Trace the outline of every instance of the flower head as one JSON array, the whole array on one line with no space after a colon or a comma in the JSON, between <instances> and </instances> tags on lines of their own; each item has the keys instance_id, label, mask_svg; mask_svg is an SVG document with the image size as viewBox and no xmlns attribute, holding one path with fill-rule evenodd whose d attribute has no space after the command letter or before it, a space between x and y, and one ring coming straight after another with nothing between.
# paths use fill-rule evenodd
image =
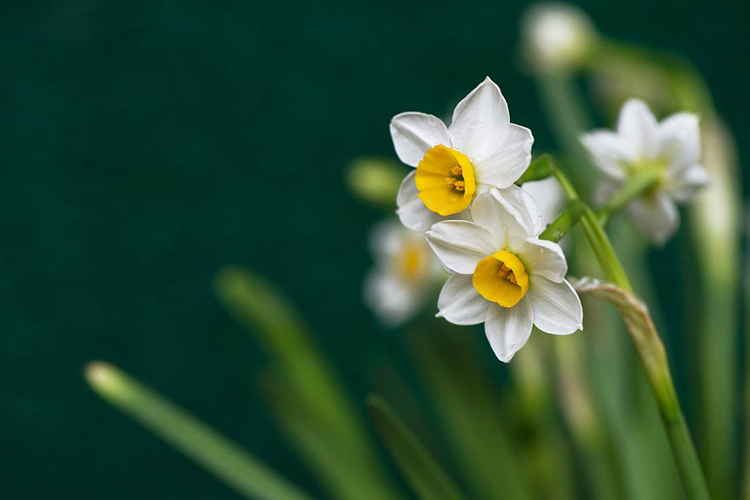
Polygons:
<instances>
[{"instance_id":1,"label":"flower head","mask_svg":"<svg viewBox=\"0 0 750 500\"><path fill-rule=\"evenodd\" d=\"M418 313L439 278L444 280L445 276L429 247L422 233L411 231L394 221L384 221L372 228L370 235L370 243L371 251L376 260L375 266L366 277L364 285L364 299L385 326L394 328L399 326Z\"/></svg>"},{"instance_id":2,"label":"flower head","mask_svg":"<svg viewBox=\"0 0 750 500\"><path fill-rule=\"evenodd\" d=\"M524 16L522 24L522 31L525 53L530 63L535 69L545 71L557 71L574 67L581 63L589 53L596 42L597 34L592 22L584 12L575 6L562 3L543 3L532 6Z\"/></svg>"},{"instance_id":3,"label":"flower head","mask_svg":"<svg viewBox=\"0 0 750 500\"><path fill-rule=\"evenodd\" d=\"M638 226L656 243L663 244L674 234L679 225L679 213L675 203L689 201L709 180L707 172L699 162L701 155L701 141L697 117L693 114L684 112L673 114L659 123L646 104L638 99L631 99L624 104L621 110L616 131L600 130L585 134L581 140L594 162L605 175L598 193L603 197L613 192L632 175L643 169L653 169L658 176L658 183L643 195L629 203L628 210Z\"/></svg>"},{"instance_id":4,"label":"flower head","mask_svg":"<svg viewBox=\"0 0 750 500\"><path fill-rule=\"evenodd\" d=\"M487 78L456 106L450 127L433 115L414 112L401 113L392 119L390 129L396 152L403 163L416 168L404 180L397 196L398 214L402 223L410 229L424 232L439 220L466 218L468 208L476 196L492 187L507 188L518 179L530 163L533 137L529 129L510 123L508 108L499 88L491 79Z\"/></svg>"},{"instance_id":5,"label":"flower head","mask_svg":"<svg viewBox=\"0 0 750 500\"><path fill-rule=\"evenodd\" d=\"M582 308L578 295L564 278L567 271L567 263L560 246L553 242L537 239L542 227L541 218L532 197L520 188L512 187L502 194L494 189L477 197L471 208L471 221L445 221L437 223L426 233L429 244L444 266L452 274L442 289L438 302L439 315L454 324L465 325L484 323L487 337L496 355L501 361L506 362L528 341L533 325L545 332L559 335L572 333L582 327Z\"/></svg>"}]
</instances>

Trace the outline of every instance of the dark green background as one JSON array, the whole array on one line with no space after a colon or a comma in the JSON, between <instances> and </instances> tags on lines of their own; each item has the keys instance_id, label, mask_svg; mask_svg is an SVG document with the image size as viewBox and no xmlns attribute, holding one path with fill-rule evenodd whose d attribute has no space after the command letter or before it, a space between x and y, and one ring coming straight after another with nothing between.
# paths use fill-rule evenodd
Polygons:
<instances>
[{"instance_id":1,"label":"dark green background","mask_svg":"<svg viewBox=\"0 0 750 500\"><path fill-rule=\"evenodd\" d=\"M0 286L3 308L0 332L0 477L3 498L237 498L229 490L97 398L82 381L81 370L89 359L107 359L162 391L307 487L313 483L276 432L253 391L252 376L265 360L252 341L223 311L210 290L212 275L225 263L241 263L259 270L285 290L304 311L352 389L364 393L367 367L401 346L396 334L381 331L359 299L361 277L370 264L365 245L366 230L381 215L352 199L342 183L342 167L361 153L393 156L387 126L391 115L408 109L444 114L488 73L499 83L510 104L513 121L531 127L541 147L554 147L532 82L517 69L518 19L525 3L499 0L445 4L423 1L308 2L206 1L105 2L74 1L4 2L0 10L0 239ZM705 74L720 112L728 119L744 152L750 127L748 119L747 15L735 0L662 1L586 2L584 6L603 33L686 55ZM660 265L657 277L665 291L678 268ZM674 243L655 257L668 264L677 247Z\"/></svg>"}]
</instances>

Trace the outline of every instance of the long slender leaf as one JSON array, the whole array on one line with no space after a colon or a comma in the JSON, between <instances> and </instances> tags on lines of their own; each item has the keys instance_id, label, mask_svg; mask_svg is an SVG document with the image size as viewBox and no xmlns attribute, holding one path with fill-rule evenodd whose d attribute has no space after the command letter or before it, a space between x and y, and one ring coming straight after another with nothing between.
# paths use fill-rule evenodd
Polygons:
<instances>
[{"instance_id":1,"label":"long slender leaf","mask_svg":"<svg viewBox=\"0 0 750 500\"><path fill-rule=\"evenodd\" d=\"M301 398L293 386L274 370L269 370L259 380L260 393L273 412L282 431L290 444L314 472L331 498L345 499L380 500L384 497L384 485L377 483L379 475L364 467L359 457L352 455L352 450L340 439L339 430L330 426L330 422L321 419L319 414L307 405L305 399ZM389 499L398 497L395 491L387 493Z\"/></svg>"},{"instance_id":2,"label":"long slender leaf","mask_svg":"<svg viewBox=\"0 0 750 500\"><path fill-rule=\"evenodd\" d=\"M307 440L305 444L291 442L292 446L300 450L304 449L307 460L317 458L323 460L315 469L324 472L323 477L329 488L346 494L348 482L338 472L330 470L331 464L324 455L309 452L320 447L312 445L309 439L317 428L322 434L314 436L316 440L325 437L325 447L334 450L347 459L345 464L349 475L361 479L359 498L400 498L399 494L385 470L360 414L351 402L334 371L314 341L312 335L294 306L271 284L250 270L237 266L229 266L222 269L215 278L215 289L218 297L231 314L250 332L273 360L283 380L298 401L293 407L286 404L280 404L281 399L267 398L273 408L284 413L276 416L287 428L287 437ZM311 417L307 420L315 423L313 427L302 422L290 412L299 410ZM297 429L290 433L289 428Z\"/></svg>"},{"instance_id":3,"label":"long slender leaf","mask_svg":"<svg viewBox=\"0 0 750 500\"><path fill-rule=\"evenodd\" d=\"M407 481L419 497L428 500L457 500L465 498L453 481L412 433L391 409L383 399L375 395L370 395L367 399L367 405L377 430L386 447Z\"/></svg>"},{"instance_id":4,"label":"long slender leaf","mask_svg":"<svg viewBox=\"0 0 750 500\"><path fill-rule=\"evenodd\" d=\"M311 498L258 460L248 454L234 443L176 405L113 366L102 362L92 362L86 368L85 377L93 389L103 398L216 476L245 497L258 500L307 500Z\"/></svg>"},{"instance_id":5,"label":"long slender leaf","mask_svg":"<svg viewBox=\"0 0 750 500\"><path fill-rule=\"evenodd\" d=\"M442 325L427 331L414 332L410 337L411 349L422 379L435 406L435 412L462 478L474 498L529 498L530 494L522 462L538 464L555 445L550 440L540 444L549 444L551 448L532 446L534 458L524 460L529 447L514 447L509 431L513 423L500 403L502 396L493 386L491 373L482 367L480 352L468 337L470 333ZM552 474L555 478L550 481L536 481L539 476L529 475L539 487L554 483L555 492L567 491L565 460L544 460L555 467L540 466L535 468L542 475Z\"/></svg>"}]
</instances>

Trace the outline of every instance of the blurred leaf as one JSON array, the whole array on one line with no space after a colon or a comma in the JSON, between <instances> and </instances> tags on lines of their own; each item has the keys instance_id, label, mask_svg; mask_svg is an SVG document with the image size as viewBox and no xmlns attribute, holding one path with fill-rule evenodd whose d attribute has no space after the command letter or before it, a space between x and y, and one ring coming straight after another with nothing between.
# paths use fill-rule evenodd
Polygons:
<instances>
[{"instance_id":1,"label":"blurred leaf","mask_svg":"<svg viewBox=\"0 0 750 500\"><path fill-rule=\"evenodd\" d=\"M353 193L366 202L384 209L393 210L396 205L396 197L401 184L408 171L402 166L393 160L371 157L362 157L352 161L345 171L346 184Z\"/></svg>"},{"instance_id":2,"label":"blurred leaf","mask_svg":"<svg viewBox=\"0 0 750 500\"><path fill-rule=\"evenodd\" d=\"M709 498L708 492L701 466L698 460L673 384L664 347L645 304L632 294L616 286L590 279L577 280L574 286L579 293L587 293L616 305L626 325L634 344L639 352L643 367L658 404L663 423L668 435L688 498L703 499Z\"/></svg>"},{"instance_id":3,"label":"blurred leaf","mask_svg":"<svg viewBox=\"0 0 750 500\"><path fill-rule=\"evenodd\" d=\"M317 413L306 405L304 398L300 398L294 388L277 373L270 370L259 379L259 388L262 396L272 410L289 442L307 464L312 469L332 498L347 499L378 500L385 498L398 498L397 493L389 489L389 485L380 483L380 470L373 471L342 441L339 430L320 418Z\"/></svg>"},{"instance_id":4,"label":"blurred leaf","mask_svg":"<svg viewBox=\"0 0 750 500\"><path fill-rule=\"evenodd\" d=\"M294 436L305 441L307 459L317 457L323 460L318 469L330 471L330 463L325 455L310 451L314 448L310 440L315 432L325 430L317 439L325 438L325 446L348 458L347 469L361 471L358 476L368 485L368 492L383 498L396 498L397 495L384 469L360 415L350 402L337 376L313 341L312 336L297 311L275 287L251 271L238 266L229 266L222 269L215 278L215 290L221 301L239 323L246 327L278 366L280 377L289 388L284 394L279 394L279 400L270 399L272 406L284 413L277 415L288 428L295 428ZM298 410L312 418L307 426L301 424L297 415L291 413ZM325 476L331 481L340 476L336 472ZM336 481L336 488L347 488ZM293 407L289 403L293 400L298 400Z\"/></svg>"},{"instance_id":5,"label":"blurred leaf","mask_svg":"<svg viewBox=\"0 0 750 500\"><path fill-rule=\"evenodd\" d=\"M727 126L717 117L704 117L701 123L704 153L702 161L712 180L690 205L689 220L697 258L688 275L688 286L697 288L700 292L695 309L699 313L694 318L699 328L693 334L695 354L700 369L695 372L700 378L699 389L699 432L697 440L712 492L716 498L735 498L737 490L734 486L737 469L738 438L737 427L740 358L737 354L740 345L739 330L740 281L742 236L741 219L743 208L736 144Z\"/></svg>"},{"instance_id":6,"label":"blurred leaf","mask_svg":"<svg viewBox=\"0 0 750 500\"><path fill-rule=\"evenodd\" d=\"M99 395L226 483L247 498L262 500L306 500L310 497L229 440L174 404L113 366L102 362L92 362L87 367L85 373L86 380Z\"/></svg>"},{"instance_id":7,"label":"blurred leaf","mask_svg":"<svg viewBox=\"0 0 750 500\"><path fill-rule=\"evenodd\" d=\"M349 402L335 374L313 341L310 333L297 311L275 287L251 271L239 266L226 266L215 277L215 290L220 300L237 321L247 329L283 371L285 376L312 410L353 440L352 445L366 448L364 430L358 421L358 415Z\"/></svg>"},{"instance_id":8,"label":"blurred leaf","mask_svg":"<svg viewBox=\"0 0 750 500\"><path fill-rule=\"evenodd\" d=\"M465 498L455 483L445 472L410 431L384 401L376 395L369 395L367 399L367 405L377 430L386 447L407 481L420 498L432 500L453 500Z\"/></svg>"},{"instance_id":9,"label":"blurred leaf","mask_svg":"<svg viewBox=\"0 0 750 500\"><path fill-rule=\"evenodd\" d=\"M500 407L500 395L493 386L491 373L482 368L481 355L467 342L467 336L474 332L453 329L447 326L441 325L428 331L414 332L410 338L414 359L417 363L452 451L458 468L472 496L478 498L528 498L529 494L518 450L513 447L507 430L510 426L507 412ZM555 475L566 467L553 464L555 468L547 471ZM561 481L556 481L555 490L564 490Z\"/></svg>"},{"instance_id":10,"label":"blurred leaf","mask_svg":"<svg viewBox=\"0 0 750 500\"><path fill-rule=\"evenodd\" d=\"M611 458L623 497L633 500L649 500L653 498L676 500L685 497L667 437L657 407L635 351L617 311L604 302L584 295L584 331L575 335L583 335L589 351L587 378L594 392L596 406L601 416L602 426L611 450ZM635 233L627 218L619 218L611 224L612 239L635 289L650 303L656 304L645 255L651 247L649 242ZM586 245L575 245L572 264L577 274L584 275L599 271L595 259ZM659 325L659 308L650 311Z\"/></svg>"}]
</instances>

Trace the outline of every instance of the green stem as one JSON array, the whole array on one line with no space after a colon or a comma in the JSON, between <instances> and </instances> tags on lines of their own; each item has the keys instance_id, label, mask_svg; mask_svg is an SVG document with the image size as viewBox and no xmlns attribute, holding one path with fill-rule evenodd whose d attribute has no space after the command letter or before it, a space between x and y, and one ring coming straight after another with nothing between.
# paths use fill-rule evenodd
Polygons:
<instances>
[{"instance_id":1,"label":"green stem","mask_svg":"<svg viewBox=\"0 0 750 500\"><path fill-rule=\"evenodd\" d=\"M596 213L601 224L606 227L612 215L622 209L631 201L654 187L661 180L661 173L659 169L653 168L643 168L633 173L618 191L612 195L605 206Z\"/></svg>"},{"instance_id":2,"label":"green stem","mask_svg":"<svg viewBox=\"0 0 750 500\"><path fill-rule=\"evenodd\" d=\"M564 211L551 223L547 227L539 236L540 239L558 242L563 238L570 228L572 228L579 220L587 207L579 200L574 199L569 201Z\"/></svg>"},{"instance_id":3,"label":"green stem","mask_svg":"<svg viewBox=\"0 0 750 500\"><path fill-rule=\"evenodd\" d=\"M685 421L671 376L665 349L658 336L648 341L640 341L632 336L648 380L657 402L660 412L688 498L692 500L704 500L709 498L708 492L701 466ZM632 287L623 268L594 212L586 205L581 218L581 226L590 245L608 280L617 286L632 293ZM577 191L564 173L558 167L553 173L569 199L580 201Z\"/></svg>"},{"instance_id":4,"label":"green stem","mask_svg":"<svg viewBox=\"0 0 750 500\"><path fill-rule=\"evenodd\" d=\"M628 291L633 291L623 268L606 234L598 221L596 214L586 205L580 199L576 190L573 185L561 169L556 168L554 174L569 200L576 200L584 206L580 221L584 233L608 280Z\"/></svg>"}]
</instances>

